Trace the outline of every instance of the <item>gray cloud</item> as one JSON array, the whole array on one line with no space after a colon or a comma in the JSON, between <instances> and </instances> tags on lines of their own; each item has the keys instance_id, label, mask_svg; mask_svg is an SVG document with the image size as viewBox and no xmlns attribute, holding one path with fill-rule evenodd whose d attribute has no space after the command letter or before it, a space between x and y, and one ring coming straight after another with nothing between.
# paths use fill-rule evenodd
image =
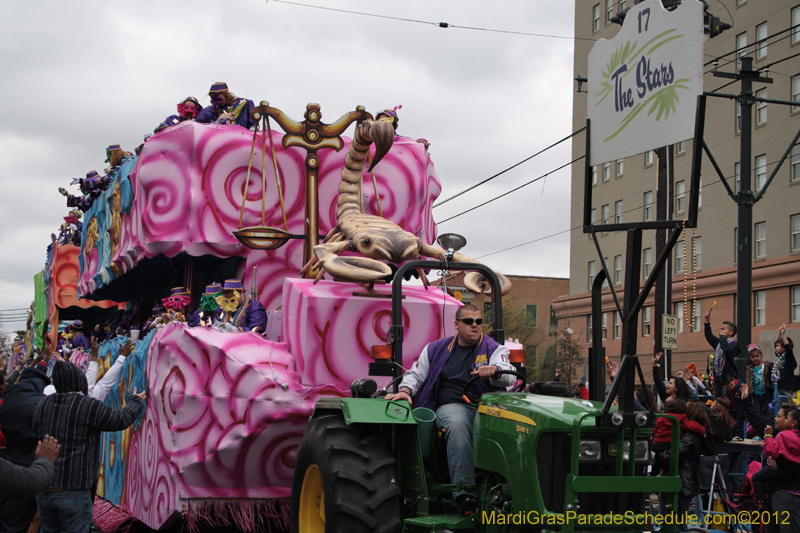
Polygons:
<instances>
[{"instance_id":1,"label":"gray cloud","mask_svg":"<svg viewBox=\"0 0 800 533\"><path fill-rule=\"evenodd\" d=\"M4 75L0 95L6 104L0 127L0 182L5 190L0 205L0 289L1 309L26 307L33 297L33 275L43 267L50 233L56 231L68 209L56 189L90 170L103 170L104 146L118 142L131 151L188 94L203 99L212 81L227 81L235 93L258 101L265 100L299 118L308 102L320 103L327 122L362 104L372 111L402 104L400 134L431 140L431 155L447 197L528 156L571 132L572 41L438 27L305 8L281 3L250 0L200 0L117 2L51 2L6 2L0 9L0 67ZM476 257L569 228L569 169L565 169L541 182L441 226L440 231L459 231L469 239L466 253ZM574 16L571 2L538 3L522 0L493 4L460 0L381 2L343 0L319 5L452 24L571 36ZM486 258L488 264L507 273L568 276L568 234ZM567 144L521 166L488 185L433 211L439 221L555 168L571 159Z\"/></svg>"}]
</instances>

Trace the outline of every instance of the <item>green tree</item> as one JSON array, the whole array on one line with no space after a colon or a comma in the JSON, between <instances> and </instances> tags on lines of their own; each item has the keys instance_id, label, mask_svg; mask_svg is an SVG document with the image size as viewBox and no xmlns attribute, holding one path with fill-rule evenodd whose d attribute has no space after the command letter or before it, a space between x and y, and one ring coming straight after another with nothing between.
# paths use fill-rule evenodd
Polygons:
<instances>
[{"instance_id":1,"label":"green tree","mask_svg":"<svg viewBox=\"0 0 800 533\"><path fill-rule=\"evenodd\" d=\"M549 346L537 370L537 374L541 380L554 380L556 368L561 370L561 380L567 382L570 390L576 385L583 372L585 357L575 333L568 322L562 327L554 328L550 332L557 339Z\"/></svg>"},{"instance_id":2,"label":"green tree","mask_svg":"<svg viewBox=\"0 0 800 533\"><path fill-rule=\"evenodd\" d=\"M537 318L528 313L526 306L521 304L517 298L510 298L503 302L502 312L504 334L506 339L513 339L523 345L525 350L525 364L528 379L531 380L536 375L537 357L538 348L547 336L545 332L537 327ZM491 312L484 310L484 321L491 327Z\"/></svg>"}]
</instances>

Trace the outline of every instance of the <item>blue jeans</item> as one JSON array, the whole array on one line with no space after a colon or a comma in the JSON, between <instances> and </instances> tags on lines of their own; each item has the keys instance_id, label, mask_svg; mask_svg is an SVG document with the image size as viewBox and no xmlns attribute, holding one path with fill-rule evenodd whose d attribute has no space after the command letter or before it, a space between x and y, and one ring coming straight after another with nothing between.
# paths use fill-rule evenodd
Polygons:
<instances>
[{"instance_id":1,"label":"blue jeans","mask_svg":"<svg viewBox=\"0 0 800 533\"><path fill-rule=\"evenodd\" d=\"M38 510L42 533L87 533L90 529L93 516L93 502L91 491L86 490L45 491L36 496Z\"/></svg>"},{"instance_id":2,"label":"blue jeans","mask_svg":"<svg viewBox=\"0 0 800 533\"><path fill-rule=\"evenodd\" d=\"M476 411L476 407L464 404L446 404L439 407L436 411L436 427L445 430L447 441L447 456L451 483L456 484L461 480L465 483L474 483L475 470L473 452L473 424ZM457 496L467 491L459 491L453 494Z\"/></svg>"}]
</instances>

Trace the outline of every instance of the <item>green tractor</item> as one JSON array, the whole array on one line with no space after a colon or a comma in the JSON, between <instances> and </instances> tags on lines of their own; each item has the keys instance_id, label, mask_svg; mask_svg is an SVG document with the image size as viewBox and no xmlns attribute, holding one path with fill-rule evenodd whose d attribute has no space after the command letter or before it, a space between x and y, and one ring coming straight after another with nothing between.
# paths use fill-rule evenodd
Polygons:
<instances>
[{"instance_id":1,"label":"green tractor","mask_svg":"<svg viewBox=\"0 0 800 533\"><path fill-rule=\"evenodd\" d=\"M674 510L681 485L674 460L666 477L647 476L651 430L658 415L652 412L634 412L630 401L620 392L620 408L612 406L618 390L632 392L635 359L626 356L606 402L567 398L566 386L557 382L531 385L546 394L498 391L481 395L474 423L474 456L477 483L469 486L448 477L445 436L437 434L431 424L419 424L407 401L389 401L376 396L376 383L371 379L356 380L351 387L353 398L326 398L318 401L298 452L291 497L291 532L296 533L428 532L465 531L507 532L514 531L645 531L651 521L646 504L650 493L663 493ZM482 264L415 261L404 264L394 277L392 296L393 324L389 332L393 361L370 363L370 375L392 375L395 392L402 368L401 284L406 271L416 268L438 268L451 271L479 270L492 285L493 339L504 343L499 285L496 275ZM471 515L460 514L452 493L463 488L477 493L480 508ZM678 421L672 416L672 457L677 457ZM590 383L590 392L604 394L604 383ZM672 532L676 526L667 524L661 531ZM524 374L517 375L524 386Z\"/></svg>"}]
</instances>

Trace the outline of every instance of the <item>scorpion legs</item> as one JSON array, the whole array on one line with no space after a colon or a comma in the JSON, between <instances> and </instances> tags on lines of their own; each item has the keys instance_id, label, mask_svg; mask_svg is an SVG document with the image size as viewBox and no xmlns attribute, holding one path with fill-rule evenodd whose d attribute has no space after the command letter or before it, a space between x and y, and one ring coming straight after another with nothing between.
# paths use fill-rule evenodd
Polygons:
<instances>
[{"instance_id":1,"label":"scorpion legs","mask_svg":"<svg viewBox=\"0 0 800 533\"><path fill-rule=\"evenodd\" d=\"M321 267L327 272L337 278L350 281L375 281L391 275L392 271L388 265L379 261L370 258L353 256L342 257L338 254L347 251L353 251L354 247L349 239L321 244L314 247L315 258L321 263Z\"/></svg>"}]
</instances>

